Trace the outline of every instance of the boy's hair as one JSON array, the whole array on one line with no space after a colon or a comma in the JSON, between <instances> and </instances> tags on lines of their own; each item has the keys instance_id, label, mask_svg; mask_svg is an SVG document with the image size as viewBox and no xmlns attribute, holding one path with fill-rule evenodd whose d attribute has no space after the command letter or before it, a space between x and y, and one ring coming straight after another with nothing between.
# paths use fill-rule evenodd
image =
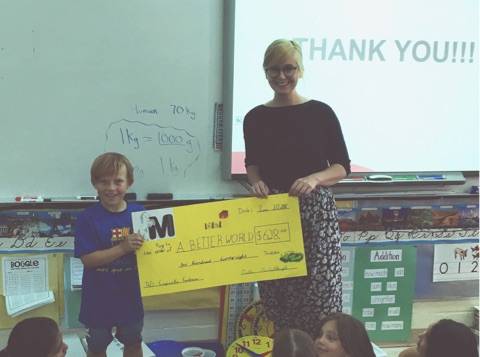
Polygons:
<instances>
[{"instance_id":1,"label":"boy's hair","mask_svg":"<svg viewBox=\"0 0 480 357\"><path fill-rule=\"evenodd\" d=\"M97 157L92 164L90 172L91 176L91 182L93 186L100 178L118 173L122 166L125 166L127 173L127 181L130 186L134 181L133 171L133 167L129 160L123 155L119 153L113 152L107 152Z\"/></svg>"},{"instance_id":2,"label":"boy's hair","mask_svg":"<svg viewBox=\"0 0 480 357\"><path fill-rule=\"evenodd\" d=\"M22 357L31 356L46 357L51 354L59 338L59 328L56 322L50 318L44 317L31 317L23 320L17 323L10 333L5 351L9 357Z\"/></svg>"},{"instance_id":3,"label":"boy's hair","mask_svg":"<svg viewBox=\"0 0 480 357\"><path fill-rule=\"evenodd\" d=\"M477 341L475 336L471 329L462 323L449 319L441 319L430 327L425 336L426 340L426 346L425 357L443 357L447 356L478 357L478 352Z\"/></svg>"},{"instance_id":4,"label":"boy's hair","mask_svg":"<svg viewBox=\"0 0 480 357\"><path fill-rule=\"evenodd\" d=\"M274 342L272 354L272 357L316 357L317 353L314 346L314 342L310 336L307 333L297 329L284 329L274 334Z\"/></svg>"}]
</instances>

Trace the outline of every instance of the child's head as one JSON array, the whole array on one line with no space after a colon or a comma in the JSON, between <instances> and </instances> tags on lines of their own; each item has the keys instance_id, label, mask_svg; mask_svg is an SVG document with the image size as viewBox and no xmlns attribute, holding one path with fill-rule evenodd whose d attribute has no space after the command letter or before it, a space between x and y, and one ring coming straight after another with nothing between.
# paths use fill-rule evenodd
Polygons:
<instances>
[{"instance_id":1,"label":"child's head","mask_svg":"<svg viewBox=\"0 0 480 357\"><path fill-rule=\"evenodd\" d=\"M91 181L97 192L102 206L111 212L120 212L124 210L126 204L124 198L128 189L133 182L133 167L127 158L121 154L110 152L101 155L94 160L91 169Z\"/></svg>"},{"instance_id":2,"label":"child's head","mask_svg":"<svg viewBox=\"0 0 480 357\"><path fill-rule=\"evenodd\" d=\"M279 39L272 42L267 48L264 55L263 67L266 72L270 66L274 66L280 64L289 59L295 62L298 68L298 72L300 77L302 77L304 68L303 65L303 59L301 46L296 42L291 40L283 39Z\"/></svg>"},{"instance_id":3,"label":"child's head","mask_svg":"<svg viewBox=\"0 0 480 357\"><path fill-rule=\"evenodd\" d=\"M61 333L56 322L50 318L42 317L35 317L33 318L28 318L17 323L10 333L7 346L5 350L9 357L23 357L27 356L50 357L65 357L68 347L63 341Z\"/></svg>"},{"instance_id":4,"label":"child's head","mask_svg":"<svg viewBox=\"0 0 480 357\"><path fill-rule=\"evenodd\" d=\"M130 187L134 181L133 171L133 167L129 160L123 155L119 153L113 152L107 152L97 157L94 161L91 167L90 174L91 172L91 182L94 187L102 177L112 176L119 173L123 166L126 170L127 183Z\"/></svg>"},{"instance_id":5,"label":"child's head","mask_svg":"<svg viewBox=\"0 0 480 357\"><path fill-rule=\"evenodd\" d=\"M274 339L274 344L272 353L272 357L316 357L317 355L312 338L306 333L297 329L283 329L275 334Z\"/></svg>"},{"instance_id":6,"label":"child's head","mask_svg":"<svg viewBox=\"0 0 480 357\"><path fill-rule=\"evenodd\" d=\"M320 328L318 336L315 341L315 345L317 349L319 357L325 356L346 357L376 357L373 348L363 323L351 316L343 313L338 312L327 316L320 321Z\"/></svg>"},{"instance_id":7,"label":"child's head","mask_svg":"<svg viewBox=\"0 0 480 357\"><path fill-rule=\"evenodd\" d=\"M450 319L442 319L430 326L424 334L420 335L417 347L418 351L422 357L438 357L451 356L474 357L478 356L477 341L472 331L465 325Z\"/></svg>"}]
</instances>

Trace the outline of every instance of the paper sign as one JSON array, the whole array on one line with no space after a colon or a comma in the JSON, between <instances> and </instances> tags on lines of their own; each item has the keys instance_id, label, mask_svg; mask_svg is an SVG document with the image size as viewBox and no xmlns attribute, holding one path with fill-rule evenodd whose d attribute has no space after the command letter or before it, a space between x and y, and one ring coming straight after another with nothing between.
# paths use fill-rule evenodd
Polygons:
<instances>
[{"instance_id":1,"label":"paper sign","mask_svg":"<svg viewBox=\"0 0 480 357\"><path fill-rule=\"evenodd\" d=\"M137 258L142 296L149 296L231 284L307 275L299 210L298 198L282 194L270 196L266 199L250 198L230 200L132 213L133 228L147 240L137 254Z\"/></svg>"},{"instance_id":2,"label":"paper sign","mask_svg":"<svg viewBox=\"0 0 480 357\"><path fill-rule=\"evenodd\" d=\"M49 290L48 281L48 269L47 256L43 255L44 256L22 256L2 257L3 276L3 289L4 295L19 295L33 293L44 292Z\"/></svg>"},{"instance_id":3,"label":"paper sign","mask_svg":"<svg viewBox=\"0 0 480 357\"><path fill-rule=\"evenodd\" d=\"M77 290L81 290L82 286L83 272L83 264L80 258L70 257L70 287L71 291Z\"/></svg>"},{"instance_id":4,"label":"paper sign","mask_svg":"<svg viewBox=\"0 0 480 357\"><path fill-rule=\"evenodd\" d=\"M354 285L354 265L355 249L352 247L342 247L342 297L343 295L342 304L342 310L344 313L351 314L352 310L353 295Z\"/></svg>"},{"instance_id":5,"label":"paper sign","mask_svg":"<svg viewBox=\"0 0 480 357\"><path fill-rule=\"evenodd\" d=\"M470 243L460 244L456 243L454 244L436 244L434 250L433 278L433 282L448 281L478 280L479 268L479 243Z\"/></svg>"},{"instance_id":6,"label":"paper sign","mask_svg":"<svg viewBox=\"0 0 480 357\"><path fill-rule=\"evenodd\" d=\"M412 302L414 295L416 256L416 248L408 246L397 247L387 246L379 246L375 247L361 247L355 249L355 263L354 298L352 310L354 316L364 323L371 339L377 341L407 341L410 337L412 310Z\"/></svg>"}]
</instances>

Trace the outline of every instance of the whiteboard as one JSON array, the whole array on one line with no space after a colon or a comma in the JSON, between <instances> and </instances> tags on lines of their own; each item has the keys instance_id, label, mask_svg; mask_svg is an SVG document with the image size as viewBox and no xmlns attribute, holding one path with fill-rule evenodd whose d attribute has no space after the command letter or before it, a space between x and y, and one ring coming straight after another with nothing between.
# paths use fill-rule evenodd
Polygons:
<instances>
[{"instance_id":1,"label":"whiteboard","mask_svg":"<svg viewBox=\"0 0 480 357\"><path fill-rule=\"evenodd\" d=\"M146 0L142 1L112 0L89 0L77 1L55 0L0 0L0 123L0 199L20 195L41 195L54 198L95 193L90 183L89 171L93 158L106 151L117 151L126 155L135 166L135 183L131 189L141 200L150 192L169 192L178 197L208 197L242 191L240 185L221 178L221 152L213 151L214 103L222 101L222 47L223 5L222 0Z\"/></svg>"}]
</instances>

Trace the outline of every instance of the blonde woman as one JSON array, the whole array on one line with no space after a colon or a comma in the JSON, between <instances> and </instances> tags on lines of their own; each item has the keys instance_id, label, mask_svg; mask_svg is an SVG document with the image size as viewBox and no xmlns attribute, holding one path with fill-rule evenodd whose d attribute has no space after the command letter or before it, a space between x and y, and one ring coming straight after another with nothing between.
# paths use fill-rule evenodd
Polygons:
<instances>
[{"instance_id":1,"label":"blonde woman","mask_svg":"<svg viewBox=\"0 0 480 357\"><path fill-rule=\"evenodd\" d=\"M295 41L280 39L270 44L266 50L263 65L267 81L273 91L273 99L250 110L244 121L244 134L246 153L245 163L252 194L261 198L273 193L287 192L300 198L302 226L308 273L307 277L284 279L259 283L261 298L268 316L274 323L277 331L283 328L300 328L313 336L317 330L318 322L324 315L341 310L342 302L340 237L334 198L329 188L350 173L350 161L339 122L334 112L327 104L301 96L296 90L297 82L304 75L301 48Z\"/></svg>"}]
</instances>

